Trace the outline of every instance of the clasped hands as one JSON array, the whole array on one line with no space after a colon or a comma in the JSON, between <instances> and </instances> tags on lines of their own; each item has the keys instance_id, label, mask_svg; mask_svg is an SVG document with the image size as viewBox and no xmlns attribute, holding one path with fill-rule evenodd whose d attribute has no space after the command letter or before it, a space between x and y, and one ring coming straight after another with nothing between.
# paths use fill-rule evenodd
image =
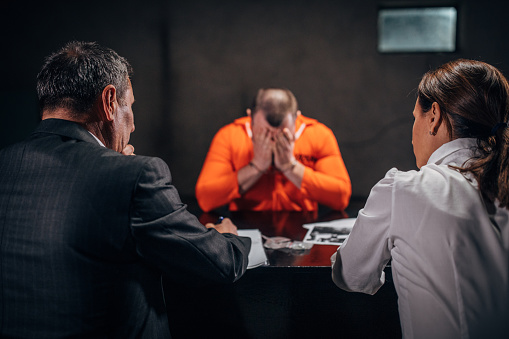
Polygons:
<instances>
[{"instance_id":1,"label":"clasped hands","mask_svg":"<svg viewBox=\"0 0 509 339\"><path fill-rule=\"evenodd\" d=\"M296 161L293 153L295 138L288 128L280 129L274 129L264 128L256 129L253 130L253 149L254 155L251 162L260 172L264 172L273 164L280 172L285 172L293 168Z\"/></svg>"}]
</instances>

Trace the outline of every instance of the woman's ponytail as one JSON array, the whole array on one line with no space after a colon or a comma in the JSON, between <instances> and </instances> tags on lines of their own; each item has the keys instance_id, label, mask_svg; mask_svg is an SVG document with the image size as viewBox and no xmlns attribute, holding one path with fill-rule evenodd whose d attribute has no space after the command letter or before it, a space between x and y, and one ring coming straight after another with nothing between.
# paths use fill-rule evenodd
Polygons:
<instances>
[{"instance_id":1,"label":"woman's ponytail","mask_svg":"<svg viewBox=\"0 0 509 339\"><path fill-rule=\"evenodd\" d=\"M444 119L451 139L462 138L476 138L478 146L474 157L460 168L454 167L464 173L471 172L475 178L484 197L493 202L498 201L501 207L509 208L509 85L503 74L496 68L483 62L471 60L459 59L445 64L436 69L425 74L419 84L418 95L420 102L428 103L437 102L445 114Z\"/></svg>"}]
</instances>

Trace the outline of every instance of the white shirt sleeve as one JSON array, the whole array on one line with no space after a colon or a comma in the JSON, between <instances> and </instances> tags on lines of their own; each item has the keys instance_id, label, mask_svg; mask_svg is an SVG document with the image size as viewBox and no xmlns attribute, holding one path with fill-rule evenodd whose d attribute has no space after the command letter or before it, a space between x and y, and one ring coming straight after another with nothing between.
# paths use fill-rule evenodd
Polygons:
<instances>
[{"instance_id":1,"label":"white shirt sleeve","mask_svg":"<svg viewBox=\"0 0 509 339\"><path fill-rule=\"evenodd\" d=\"M344 290L372 294L376 293L385 281L385 274L383 270L391 256L390 250L392 246L389 237L392 209L392 193L394 177L398 171L395 167L387 172L386 176L373 187L364 208L360 210L355 224L349 236L333 256L332 277L335 284Z\"/></svg>"}]
</instances>

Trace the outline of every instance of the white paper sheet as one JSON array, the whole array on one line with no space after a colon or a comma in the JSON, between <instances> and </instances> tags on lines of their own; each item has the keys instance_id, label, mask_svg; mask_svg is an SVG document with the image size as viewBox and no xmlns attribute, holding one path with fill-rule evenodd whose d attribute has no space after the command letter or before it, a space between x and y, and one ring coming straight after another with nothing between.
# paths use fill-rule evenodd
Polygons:
<instances>
[{"instance_id":1,"label":"white paper sheet","mask_svg":"<svg viewBox=\"0 0 509 339\"><path fill-rule=\"evenodd\" d=\"M263 265L268 265L268 260L265 253L263 246L262 240L261 233L258 229L239 229L237 235L251 238L252 243L251 248L248 259L248 269L254 268Z\"/></svg>"}]
</instances>

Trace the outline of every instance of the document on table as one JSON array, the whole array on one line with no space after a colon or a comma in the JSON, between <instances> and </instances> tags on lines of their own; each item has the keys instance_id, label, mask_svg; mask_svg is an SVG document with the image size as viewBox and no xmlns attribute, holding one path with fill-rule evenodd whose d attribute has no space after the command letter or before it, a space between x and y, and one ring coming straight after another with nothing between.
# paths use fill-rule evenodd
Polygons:
<instances>
[{"instance_id":1,"label":"document on table","mask_svg":"<svg viewBox=\"0 0 509 339\"><path fill-rule=\"evenodd\" d=\"M305 224L302 227L309 229L303 241L308 243L328 245L340 245L347 237L350 233L355 222L356 218L347 218L330 221Z\"/></svg>"},{"instance_id":2,"label":"document on table","mask_svg":"<svg viewBox=\"0 0 509 339\"><path fill-rule=\"evenodd\" d=\"M252 242L250 251L248 259L248 269L249 269L264 265L268 265L268 260L264 248L263 248L261 232L257 229L239 229L237 235L251 238L251 242Z\"/></svg>"}]
</instances>

